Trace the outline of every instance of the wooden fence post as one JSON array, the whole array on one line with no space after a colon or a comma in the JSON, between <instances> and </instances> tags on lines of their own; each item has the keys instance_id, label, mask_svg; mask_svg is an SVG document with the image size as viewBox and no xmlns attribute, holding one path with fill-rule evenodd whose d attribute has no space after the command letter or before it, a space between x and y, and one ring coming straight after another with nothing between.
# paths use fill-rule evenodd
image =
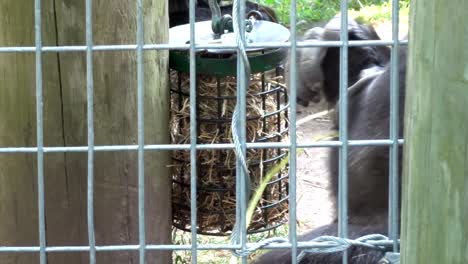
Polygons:
<instances>
[{"instance_id":1,"label":"wooden fence post","mask_svg":"<svg viewBox=\"0 0 468 264\"><path fill-rule=\"evenodd\" d=\"M138 244L138 168L136 151L95 152L94 175L94 208L97 245L111 245ZM86 53L73 51L58 53L53 52L43 53L44 125L44 146L87 146L86 95ZM126 51L95 51L93 59L94 73L94 107L95 145L137 144L137 75L136 50ZM87 174L87 152L76 153L45 153L44 162L45 188L46 232L47 246L79 246L88 245L86 200ZM19 246L38 246L37 171L36 153L15 153L11 154L0 154L0 245ZM36 147L35 53L0 53L0 147ZM151 244L169 244L171 231L171 181L167 166L169 153L161 151L145 152L146 198L146 243ZM169 143L168 120L169 100L167 80L167 51L144 51L145 81L145 144ZM42 0L42 34L44 46L85 45L85 1L66 0L60 1ZM93 6L93 32L95 45L112 44L136 44L136 1L118 0L113 1L95 0ZM7 0L0 2L0 46L34 46L34 4L28 0ZM166 43L168 38L167 1L144 0L145 43ZM138 251L97 252L97 263L138 263ZM48 263L89 263L88 252L47 253ZM0 263L38 263L38 253L2 254L0 256ZM147 255L148 263L171 263L171 251L149 251Z\"/></svg>"},{"instance_id":2,"label":"wooden fence post","mask_svg":"<svg viewBox=\"0 0 468 264\"><path fill-rule=\"evenodd\" d=\"M403 194L402 231L402 263L468 263L468 258L468 91L468 21L466 13L468 9L468 1L462 0L447 1L437 0L411 1L411 23L406 102Z\"/></svg>"}]
</instances>

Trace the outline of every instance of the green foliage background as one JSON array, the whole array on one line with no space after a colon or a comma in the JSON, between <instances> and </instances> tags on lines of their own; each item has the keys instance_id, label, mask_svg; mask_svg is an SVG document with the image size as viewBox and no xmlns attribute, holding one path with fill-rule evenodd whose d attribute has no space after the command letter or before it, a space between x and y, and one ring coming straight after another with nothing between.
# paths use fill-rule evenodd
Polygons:
<instances>
[{"instance_id":1,"label":"green foliage background","mask_svg":"<svg viewBox=\"0 0 468 264\"><path fill-rule=\"evenodd\" d=\"M340 0L296 0L297 20L297 26L299 31L304 31L312 25L327 21L337 14L340 10ZM348 2L349 14L362 22L374 23L379 21L390 20L392 11L390 0L351 0ZM280 23L289 26L290 24L290 12L291 0L257 0L256 2L273 8L277 13ZM410 0L399 0L400 16L407 16L409 12L409 4Z\"/></svg>"}]
</instances>

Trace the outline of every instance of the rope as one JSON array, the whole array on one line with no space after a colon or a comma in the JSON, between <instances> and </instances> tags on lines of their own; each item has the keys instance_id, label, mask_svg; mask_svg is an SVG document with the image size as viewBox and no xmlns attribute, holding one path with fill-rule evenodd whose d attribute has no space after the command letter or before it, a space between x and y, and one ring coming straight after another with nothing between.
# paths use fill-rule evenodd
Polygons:
<instances>
[{"instance_id":1,"label":"rope","mask_svg":"<svg viewBox=\"0 0 468 264\"><path fill-rule=\"evenodd\" d=\"M239 0L233 0L233 26L237 47L238 45L239 54L244 63L245 67L244 71L246 76L245 87L249 87L250 74L251 72L250 65L244 43L242 40L241 32L239 26L239 19L237 11L239 7L238 5ZM238 121L240 117L239 112L239 106L240 105L236 104L233 114L232 120L231 127L235 148L235 152L237 157L240 161L247 177L249 174L247 163L245 159L245 155L242 150L241 145L239 138L238 131L240 130Z\"/></svg>"},{"instance_id":2,"label":"rope","mask_svg":"<svg viewBox=\"0 0 468 264\"><path fill-rule=\"evenodd\" d=\"M246 186L246 194L248 198L250 195L250 177L246 159L245 158L245 154L242 149L242 146L240 141L238 132L243 128L239 127L240 112L239 111L239 97L238 95L237 103L234 110L232 118L231 128L233 140L235 147L235 153L236 157L240 162L244 171ZM245 66L244 70L245 72L245 87L249 87L250 74L251 70L247 54L241 34L244 33L240 31L239 22L240 22L237 10L239 9L239 0L233 0L233 26L237 47L238 45L238 53L240 57L243 61ZM241 228L238 222L236 222L233 228L231 236L231 244L237 244L239 240ZM235 250L232 250L232 253L236 256L240 257L244 256L248 256L249 254L257 249L257 247L239 252ZM263 245L259 245L260 247Z\"/></svg>"},{"instance_id":3,"label":"rope","mask_svg":"<svg viewBox=\"0 0 468 264\"><path fill-rule=\"evenodd\" d=\"M374 245L383 242L390 242L386 236L378 234L372 234L364 236L355 239L350 239L331 236L321 236L307 242L312 242L321 243L320 247L305 249L298 255L297 260L298 264L307 254L329 254L343 252L353 246L383 251L387 251L386 246ZM266 247L272 244L276 244L276 246L281 246L282 243L289 243L286 238L273 237L254 243L249 243L249 246L244 250L233 250L233 254L238 257L247 257L255 251Z\"/></svg>"},{"instance_id":4,"label":"rope","mask_svg":"<svg viewBox=\"0 0 468 264\"><path fill-rule=\"evenodd\" d=\"M310 242L325 242L331 246L324 248L317 248L305 249L297 256L298 263L304 258L307 253L312 254L325 254L341 252L345 251L352 246L362 247L372 249L385 251L385 247L379 246L374 245L368 242L387 241L388 239L386 236L378 234L373 234L369 235L366 235L353 240L351 239L337 237L331 236L323 236L315 238Z\"/></svg>"},{"instance_id":5,"label":"rope","mask_svg":"<svg viewBox=\"0 0 468 264\"><path fill-rule=\"evenodd\" d=\"M270 238L268 238L256 243L249 244L249 246L244 250L234 250L232 251L234 256L241 257L247 257L256 251L270 245L271 244L275 244L288 243L288 240L284 238L274 237Z\"/></svg>"}]
</instances>

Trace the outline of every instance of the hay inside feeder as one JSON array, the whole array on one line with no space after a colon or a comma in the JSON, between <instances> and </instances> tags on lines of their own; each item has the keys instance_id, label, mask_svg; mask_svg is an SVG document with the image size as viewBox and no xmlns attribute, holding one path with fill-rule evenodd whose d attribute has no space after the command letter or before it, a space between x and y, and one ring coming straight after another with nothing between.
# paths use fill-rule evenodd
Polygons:
<instances>
[{"instance_id":1,"label":"hay inside feeder","mask_svg":"<svg viewBox=\"0 0 468 264\"><path fill-rule=\"evenodd\" d=\"M235 155L233 150L218 149L214 150L197 150L197 230L199 234L228 235L235 222L235 208L236 204L235 189ZM284 141L287 137L287 97L282 75L267 78L265 74L252 74L246 97L247 111L247 142ZM236 78L231 76L197 75L197 144L232 143L231 126L231 119L236 103ZM288 205L288 180L286 166L270 183L265 190L254 214L248 232L258 232L278 226L286 220ZM173 194L173 221L175 226L183 230L190 230L190 151L173 151L172 160ZM190 144L190 137L189 74L171 70L171 139L173 144ZM247 149L247 160L249 167L252 188L255 189L267 171L287 155L285 149Z\"/></svg>"}]
</instances>

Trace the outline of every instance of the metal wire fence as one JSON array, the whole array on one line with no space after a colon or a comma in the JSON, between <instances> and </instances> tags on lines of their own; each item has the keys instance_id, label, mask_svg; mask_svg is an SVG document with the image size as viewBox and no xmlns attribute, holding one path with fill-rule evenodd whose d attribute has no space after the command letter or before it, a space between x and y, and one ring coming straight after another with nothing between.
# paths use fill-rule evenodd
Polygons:
<instances>
[{"instance_id":1,"label":"metal wire fence","mask_svg":"<svg viewBox=\"0 0 468 264\"><path fill-rule=\"evenodd\" d=\"M50 252L67 252L76 251L89 252L89 263L96 264L96 251L138 251L141 264L146 263L146 252L150 250L190 250L192 254L192 263L197 263L197 250L219 250L226 249L247 252L258 246L247 241L245 216L246 206L240 201L245 200L244 178L240 163L237 164L237 202L237 219L240 224L239 242L225 245L213 244L201 245L197 244L196 228L197 224L196 194L197 186L197 151L207 149L235 149L235 144L197 144L196 125L196 72L195 55L198 50L208 48L212 49L231 48L239 51L238 45L191 45L145 44L143 36L143 9L142 0L137 0L137 21L136 44L120 45L94 45L92 27L92 0L86 0L86 46L43 46L41 11L42 7L41 0L35 0L35 47L0 47L0 53L36 53L36 75L37 147L1 147L0 153L37 153L38 214L39 246L19 247L0 245L0 252L39 252L41 264L47 264L46 254ZM326 247L323 243L313 242L298 242L296 224L297 148L331 147L340 149L338 214L339 222L339 236L346 239L348 233L347 224L347 155L349 146L389 146L390 155L389 240L379 242L393 244L394 252L398 251L398 156L398 148L404 141L398 138L398 47L407 43L398 39L398 0L392 0L393 6L392 27L392 41L349 41L346 30L341 30L340 36L341 40L316 43L298 42L298 33L294 26L290 28L291 36L289 43L245 44L247 48L262 48L285 47L290 49L290 117L290 136L288 142L246 143L245 131L240 130L239 139L245 154L245 149L288 148L290 153L289 166L290 181L289 186L290 201L289 206L289 242L275 244L259 243L266 248L292 248L292 262L296 264L296 256L299 248ZM144 161L145 151L189 150L191 157L191 211L192 245L159 245L147 244L145 237L145 204ZM191 143L178 145L166 144L148 145L144 143L144 73L143 53L148 50L171 50L184 49L190 51L190 133ZM93 76L93 52L98 51L125 51L137 51L137 61L138 145L118 145L96 146L94 141ZM87 109L88 141L86 146L65 147L50 147L44 145L43 108L43 90L44 84L42 78L43 65L42 60L43 54L49 52L75 52L86 51ZM96 152L117 151L138 151L138 209L139 243L135 245L111 245L101 246L96 244L94 222L94 156ZM392 46L391 65L391 109L390 138L381 140L348 140L347 128L348 120L345 112L348 107L347 93L348 57L348 46L388 45ZM340 90L339 141L298 142L296 126L297 66L297 49L301 47L340 47ZM44 153L57 153L76 152L87 153L87 221L89 246L47 246L45 226L44 181ZM246 78L245 71L238 71L238 93L240 114L239 127L245 127ZM190 43L195 43L195 0L190 0L190 20L191 26ZM348 1L341 1L341 28L347 28L347 18ZM296 1L291 1L290 14L291 25L296 25ZM245 1L240 1L240 16L242 21L245 8ZM245 63L238 55L238 70L245 68ZM243 254L242 263L247 263L247 257Z\"/></svg>"}]
</instances>

